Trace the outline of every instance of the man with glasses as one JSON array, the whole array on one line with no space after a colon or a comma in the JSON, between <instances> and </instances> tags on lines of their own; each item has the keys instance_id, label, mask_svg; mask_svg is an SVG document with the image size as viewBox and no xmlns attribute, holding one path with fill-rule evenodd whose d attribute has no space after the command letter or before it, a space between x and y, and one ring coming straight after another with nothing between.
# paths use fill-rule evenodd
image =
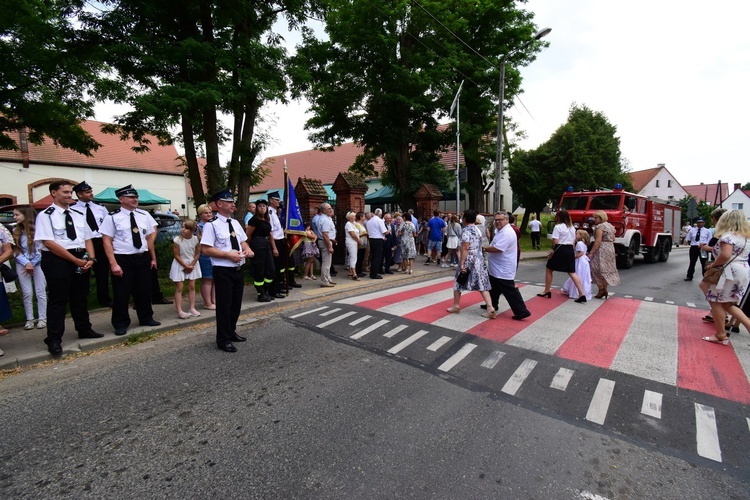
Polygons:
<instances>
[{"instance_id":1,"label":"man with glasses","mask_svg":"<svg viewBox=\"0 0 750 500\"><path fill-rule=\"evenodd\" d=\"M512 320L523 320L531 315L526 306L520 292L514 283L517 265L517 255L518 241L515 233L510 225L508 215L504 212L496 212L494 216L495 236L490 244L483 249L488 253L488 268L491 287L490 294L493 307L497 310L500 295L504 295L513 313ZM487 308L484 304L481 308Z\"/></svg>"}]
</instances>

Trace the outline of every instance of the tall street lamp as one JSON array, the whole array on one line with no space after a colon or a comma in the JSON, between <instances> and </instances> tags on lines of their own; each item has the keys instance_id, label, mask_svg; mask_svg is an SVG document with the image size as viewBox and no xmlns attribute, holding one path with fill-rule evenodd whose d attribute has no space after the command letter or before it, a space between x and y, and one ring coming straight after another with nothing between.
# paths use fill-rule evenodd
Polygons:
<instances>
[{"instance_id":1,"label":"tall street lamp","mask_svg":"<svg viewBox=\"0 0 750 500\"><path fill-rule=\"evenodd\" d=\"M506 53L500 60L499 95L498 111L497 134L496 168L494 201L495 211L501 210L501 192L502 166L503 136L502 132L503 116L504 84L506 59L518 51L522 50L532 43L542 38L551 32L551 28L546 28L539 31L529 40L521 46Z\"/></svg>"}]
</instances>

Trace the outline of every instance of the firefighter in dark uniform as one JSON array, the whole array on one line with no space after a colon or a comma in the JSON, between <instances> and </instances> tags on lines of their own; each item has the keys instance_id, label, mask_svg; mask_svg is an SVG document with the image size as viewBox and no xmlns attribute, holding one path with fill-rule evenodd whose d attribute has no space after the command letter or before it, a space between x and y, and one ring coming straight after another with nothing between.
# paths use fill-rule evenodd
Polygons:
<instances>
[{"instance_id":1,"label":"firefighter in dark uniform","mask_svg":"<svg viewBox=\"0 0 750 500\"><path fill-rule=\"evenodd\" d=\"M258 294L258 302L269 302L276 298L281 298L285 296L269 289L275 277L274 257L278 255L274 240L271 236L271 229L270 216L268 212L268 201L260 199L256 203L255 215L247 222L246 232L250 247L254 253L251 263L251 275Z\"/></svg>"},{"instance_id":2,"label":"firefighter in dark uniform","mask_svg":"<svg viewBox=\"0 0 750 500\"><path fill-rule=\"evenodd\" d=\"M105 252L111 268L113 291L112 325L116 335L125 335L131 322L128 307L129 297L133 297L140 326L159 326L161 323L153 319L153 310L151 306L151 268L155 268L157 264L154 245L156 223L148 212L138 209L138 191L129 185L114 191L122 206L107 216L99 229L103 236Z\"/></svg>"},{"instance_id":3,"label":"firefighter in dark uniform","mask_svg":"<svg viewBox=\"0 0 750 500\"><path fill-rule=\"evenodd\" d=\"M243 342L247 339L236 332L237 321L239 317L244 289L244 276L242 268L246 258L250 258L254 255L247 243L247 237L240 222L230 217L236 209L234 197L229 189L212 195L211 201L215 204L217 215L210 221L204 224L201 240L201 252L211 258L216 299L216 342L219 349L226 352L237 352L236 348L231 342Z\"/></svg>"},{"instance_id":4,"label":"firefighter in dark uniform","mask_svg":"<svg viewBox=\"0 0 750 500\"><path fill-rule=\"evenodd\" d=\"M36 221L35 242L41 243L41 266L47 281L48 293L47 318L47 336L44 340L51 354L58 355L62 353L62 339L65 327L66 305L70 304L71 315L80 338L99 338L104 336L92 330L87 307L90 275L89 270L96 261L96 253L91 242L92 234L83 213L70 207L73 203L71 181L53 181L48 188L53 199L53 204L38 215Z\"/></svg>"},{"instance_id":5,"label":"firefighter in dark uniform","mask_svg":"<svg viewBox=\"0 0 750 500\"><path fill-rule=\"evenodd\" d=\"M109 263L105 256L102 236L98 229L108 214L108 210L103 206L94 202L94 196L92 187L85 181L83 181L72 188L79 200L72 207L84 214L88 225L92 233L92 243L94 247L95 254L99 257L93 265L94 276L96 281L97 299L100 305L104 307L112 307L112 302L109 292L109 276L110 272Z\"/></svg>"},{"instance_id":6,"label":"firefighter in dark uniform","mask_svg":"<svg viewBox=\"0 0 750 500\"><path fill-rule=\"evenodd\" d=\"M296 288L302 287L295 280L295 266L293 258L289 255L289 251L283 227L277 213L280 203L279 193L276 191L268 193L269 205L269 213L271 224L271 233L274 240L278 255L274 255L274 261L276 272L276 276L271 288L277 295L287 291L287 281L289 287Z\"/></svg>"}]
</instances>

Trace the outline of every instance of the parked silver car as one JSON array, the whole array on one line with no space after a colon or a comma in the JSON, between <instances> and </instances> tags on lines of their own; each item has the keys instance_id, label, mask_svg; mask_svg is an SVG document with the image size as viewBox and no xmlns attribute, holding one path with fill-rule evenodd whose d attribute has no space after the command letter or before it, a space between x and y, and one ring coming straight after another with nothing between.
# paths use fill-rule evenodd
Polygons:
<instances>
[{"instance_id":1,"label":"parked silver car","mask_svg":"<svg viewBox=\"0 0 750 500\"><path fill-rule=\"evenodd\" d=\"M152 215L157 223L157 231L156 242L167 241L173 241L173 239L181 234L182 222L178 216L170 214L156 213Z\"/></svg>"}]
</instances>

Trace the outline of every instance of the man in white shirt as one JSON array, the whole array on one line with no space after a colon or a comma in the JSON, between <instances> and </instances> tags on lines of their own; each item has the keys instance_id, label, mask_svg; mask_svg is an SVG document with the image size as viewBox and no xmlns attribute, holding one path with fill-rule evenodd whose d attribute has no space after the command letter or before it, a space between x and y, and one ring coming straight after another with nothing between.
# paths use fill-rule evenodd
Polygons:
<instances>
[{"instance_id":1,"label":"man in white shirt","mask_svg":"<svg viewBox=\"0 0 750 500\"><path fill-rule=\"evenodd\" d=\"M367 232L370 245L371 258L370 265L370 279L384 279L379 273L383 263L383 250L385 238L389 232L384 222L380 217L382 214L382 209L376 209L372 217L366 223Z\"/></svg>"},{"instance_id":2,"label":"man in white shirt","mask_svg":"<svg viewBox=\"0 0 750 500\"><path fill-rule=\"evenodd\" d=\"M488 268L491 287L490 293L493 309L498 310L499 295L504 295L513 313L512 320L523 320L531 315L527 308L519 290L516 286L514 281L517 265L517 249L518 241L515 233L510 225L509 220L505 212L497 212L494 216L494 224L497 232L491 243L483 249L488 253Z\"/></svg>"},{"instance_id":3,"label":"man in white shirt","mask_svg":"<svg viewBox=\"0 0 750 500\"><path fill-rule=\"evenodd\" d=\"M281 204L278 190L268 194L269 206L269 216L271 224L271 235L274 240L278 255L274 257L274 263L276 272L276 276L271 288L272 295L279 299L282 293L288 293L287 285L291 288L302 288L295 280L295 273L296 269L294 261L289 254L289 250L284 229L278 214L278 210Z\"/></svg>"},{"instance_id":4,"label":"man in white shirt","mask_svg":"<svg viewBox=\"0 0 750 500\"><path fill-rule=\"evenodd\" d=\"M686 277L683 281L692 281L694 275L696 262L700 259L701 267L701 275L703 275L708 256L701 250L700 246L708 243L712 236L711 232L703 226L706 224L703 218L699 218L696 222L696 226L689 231L686 238L686 243L690 245L689 254L690 259Z\"/></svg>"},{"instance_id":5,"label":"man in white shirt","mask_svg":"<svg viewBox=\"0 0 750 500\"><path fill-rule=\"evenodd\" d=\"M109 279L110 269L108 260L105 256L103 241L99 228L108 214L108 210L100 204L94 202L94 196L92 188L85 180L72 188L79 200L71 206L84 214L88 225L92 233L92 242L97 259L93 267L96 281L97 297L99 304L104 307L112 307L112 301L109 295Z\"/></svg>"},{"instance_id":6,"label":"man in white shirt","mask_svg":"<svg viewBox=\"0 0 750 500\"><path fill-rule=\"evenodd\" d=\"M334 251L333 247L336 241L336 229L331 217L334 212L330 204L324 202L320 207L320 213L316 222L320 233L321 237L316 240L321 256L321 287L333 287L336 283L332 281L330 272L332 257Z\"/></svg>"}]
</instances>

